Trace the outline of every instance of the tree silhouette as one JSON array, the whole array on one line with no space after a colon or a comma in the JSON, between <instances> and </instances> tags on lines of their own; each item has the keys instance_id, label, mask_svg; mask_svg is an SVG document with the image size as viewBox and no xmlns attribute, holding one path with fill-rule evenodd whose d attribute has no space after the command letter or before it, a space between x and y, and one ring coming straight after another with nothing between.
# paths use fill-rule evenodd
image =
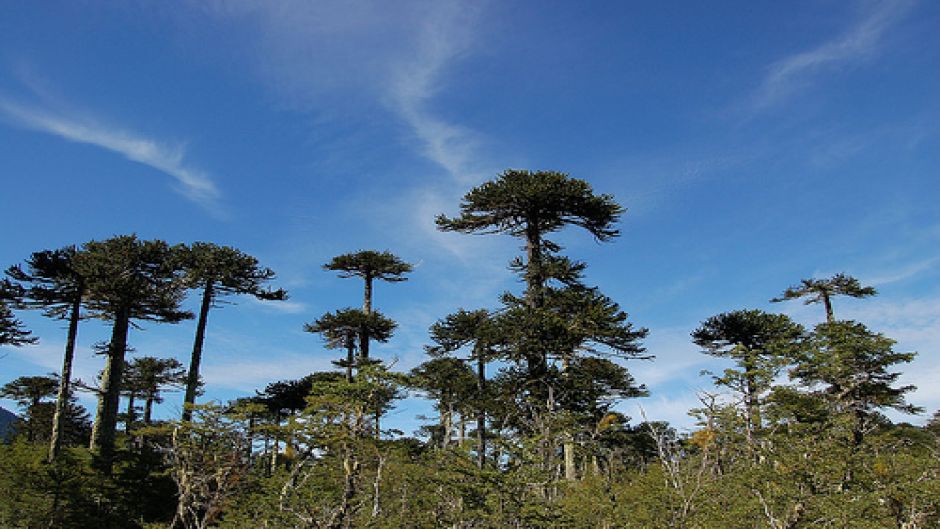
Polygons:
<instances>
[{"instance_id":1,"label":"tree silhouette","mask_svg":"<svg viewBox=\"0 0 940 529\"><path fill-rule=\"evenodd\" d=\"M265 283L274 279L275 275L273 271L259 266L257 259L236 249L205 242L197 242L181 252L185 274L184 278L188 288L202 290L202 297L184 399L183 420L189 420L191 416L190 407L194 404L199 382L199 372L209 310L220 297L233 294L247 294L263 300L287 300L286 290L272 290L265 287Z\"/></svg>"},{"instance_id":2,"label":"tree silhouette","mask_svg":"<svg viewBox=\"0 0 940 529\"><path fill-rule=\"evenodd\" d=\"M78 325L81 318L81 307L87 291L87 280L77 269L77 261L81 258L75 246L69 246L56 250L49 250L33 253L26 261L25 271L20 265L12 266L5 273L21 286L27 299L27 306L42 309L44 315L51 318L68 320L68 328L60 382L54 412L48 459L51 462L55 460L61 447L61 431L64 419L64 414L71 391L71 378Z\"/></svg>"},{"instance_id":3,"label":"tree silhouette","mask_svg":"<svg viewBox=\"0 0 940 529\"><path fill-rule=\"evenodd\" d=\"M347 382L353 382L353 368L368 361L367 357L360 355L359 361L355 358L356 338L365 335L384 343L390 339L396 326L395 322L375 310L369 314L357 309L346 308L335 312L327 312L315 321L304 325L304 331L321 334L328 348L332 349L345 348L347 353L346 358L333 362L337 366L345 368Z\"/></svg>"},{"instance_id":4,"label":"tree silhouette","mask_svg":"<svg viewBox=\"0 0 940 529\"><path fill-rule=\"evenodd\" d=\"M795 299L804 298L804 304L813 304L822 302L824 304L827 323L834 323L834 318L831 298L838 295L843 295L858 298L874 296L878 293L873 287L867 286L863 287L857 279L842 273L839 273L828 279L802 279L799 285L792 286L785 290L781 296L771 299L772 303Z\"/></svg>"},{"instance_id":5,"label":"tree silhouette","mask_svg":"<svg viewBox=\"0 0 940 529\"><path fill-rule=\"evenodd\" d=\"M507 170L496 179L473 189L465 195L460 204L460 215L452 219L440 214L436 220L439 230L478 234L505 233L525 240L526 262L514 261L515 266L523 272L526 283L525 304L531 309L541 308L545 301L545 286L550 274L561 277L563 272L578 274L584 265L574 265L565 259L545 254L560 250L558 245L544 238L570 224L585 229L599 241L608 241L620 234L614 227L624 209L609 195L595 195L589 183L559 172L543 171ZM530 371L537 377L545 373L546 365L546 351L529 351L528 359Z\"/></svg>"},{"instance_id":6,"label":"tree silhouette","mask_svg":"<svg viewBox=\"0 0 940 529\"><path fill-rule=\"evenodd\" d=\"M16 346L34 343L38 340L24 327L22 322L16 318L5 300L0 299L0 345L9 345Z\"/></svg>"},{"instance_id":7,"label":"tree silhouette","mask_svg":"<svg viewBox=\"0 0 940 529\"><path fill-rule=\"evenodd\" d=\"M164 322L177 322L192 317L191 313L181 311L179 307L183 294L178 263L178 248L171 247L162 241L140 241L133 235L116 237L102 241L90 241L83 246L83 255L77 264L79 271L88 281L88 309L92 316L112 321L112 331L92 435L91 449L99 455L102 470L107 474L111 472L115 443L115 435L120 394L124 372L128 333L132 320L142 320Z\"/></svg>"},{"instance_id":8,"label":"tree silhouette","mask_svg":"<svg viewBox=\"0 0 940 529\"><path fill-rule=\"evenodd\" d=\"M743 397L747 440L751 442L753 432L761 427L760 407L762 394L766 392L779 372L796 354L804 329L785 315L771 314L758 310L739 310L716 315L706 320L692 334L694 343L703 348L705 353L716 357L733 359L737 365L737 369L726 369L722 376L715 376L716 383L730 388L741 393Z\"/></svg>"},{"instance_id":9,"label":"tree silhouette","mask_svg":"<svg viewBox=\"0 0 940 529\"><path fill-rule=\"evenodd\" d=\"M484 466L486 458L486 395L487 391L486 370L487 363L495 358L494 344L499 340L492 318L488 311L482 309L473 311L460 310L433 324L430 330L431 338L437 345L427 347L428 354L437 357L453 353L462 348L472 345L469 360L476 360L476 400L475 404L477 425L477 464L480 469Z\"/></svg>"},{"instance_id":10,"label":"tree silhouette","mask_svg":"<svg viewBox=\"0 0 940 529\"><path fill-rule=\"evenodd\" d=\"M413 270L412 265L403 261L393 254L387 251L380 252L368 250L364 250L353 253L338 255L322 267L326 270L337 271L342 278L361 277L364 282L364 288L362 312L368 317L372 312L373 284L376 279L389 282L396 282L407 281L405 275ZM369 329L365 328L360 336L360 356L364 359L369 359Z\"/></svg>"}]
</instances>

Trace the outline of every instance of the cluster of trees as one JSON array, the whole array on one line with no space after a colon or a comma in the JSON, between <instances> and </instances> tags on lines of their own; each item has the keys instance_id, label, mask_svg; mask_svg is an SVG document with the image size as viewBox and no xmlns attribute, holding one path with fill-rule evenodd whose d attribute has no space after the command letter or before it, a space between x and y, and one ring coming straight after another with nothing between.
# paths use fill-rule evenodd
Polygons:
<instances>
[{"instance_id":1,"label":"cluster of trees","mask_svg":"<svg viewBox=\"0 0 940 529\"><path fill-rule=\"evenodd\" d=\"M690 337L706 354L727 359L731 367L712 376L717 393L701 395L697 429L683 436L663 422L633 423L614 407L621 400L648 394L621 361L648 357L641 342L649 331L633 325L618 304L585 281L586 264L564 255L553 235L572 225L604 243L617 237L616 223L624 210L610 195L597 195L587 183L558 172L509 171L465 194L456 217L438 216L439 229L470 234L507 234L521 241L523 253L508 264L525 285L521 293L504 292L493 308L459 309L431 326L427 361L404 374L370 355L370 342L391 340L397 324L373 306L374 281L404 282L413 267L390 252L362 251L335 257L323 268L364 282L363 306L329 311L303 327L343 354L334 363L339 369L271 383L253 396L224 404L194 404L207 314L220 294L249 294L265 299L285 299L285 292L264 287L274 274L240 252L207 244L178 247L126 237L31 256L25 268L10 268L2 297L12 308L38 307L71 323L62 376L40 382L17 379L2 390L25 404L27 428L0 456L0 493L12 501L0 510L0 526L79 526L94 518L100 526L205 528L496 527L685 528L933 527L940 523L940 414L924 428L890 422L882 411L922 412L904 399L913 388L899 385L897 367L915 356L894 350L894 342L857 322L836 319L832 300L837 296L870 297L876 292L847 275L805 280L772 301L796 299L825 305L825 321L808 330L784 315L755 310L730 311L705 319ZM77 321L86 314L114 322L90 452L72 445L57 457L55 428L89 422L70 402L68 379ZM172 359L140 358L124 367L129 320L178 321L188 316L178 308L185 289L197 289L203 297L189 370ZM407 392L419 392L433 401L437 414L415 438L381 427L383 418ZM186 387L186 407L182 420L154 423L149 412L165 387ZM6 311L2 336L9 344L24 343L34 338ZM58 391L54 420L41 417L45 398ZM116 431L120 395L128 399L124 433ZM61 262L64 272L50 272L49 263ZM36 443L45 437L54 439L47 450ZM51 434L40 433L39 423L51 424ZM146 402L140 422L134 404Z\"/></svg>"}]
</instances>

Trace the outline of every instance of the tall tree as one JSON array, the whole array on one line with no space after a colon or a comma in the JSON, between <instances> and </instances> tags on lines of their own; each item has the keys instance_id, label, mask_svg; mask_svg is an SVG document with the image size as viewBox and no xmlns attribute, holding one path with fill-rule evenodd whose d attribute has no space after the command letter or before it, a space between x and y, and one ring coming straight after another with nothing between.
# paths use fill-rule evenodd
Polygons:
<instances>
[{"instance_id":1,"label":"tall tree","mask_svg":"<svg viewBox=\"0 0 940 529\"><path fill-rule=\"evenodd\" d=\"M464 347L472 345L470 359L476 362L476 384L477 464L480 469L484 466L486 458L486 395L487 391L486 366L495 356L494 346L498 339L493 320L488 311L482 309L473 311L460 310L433 324L430 330L431 337L436 345L427 348L428 353L435 357L450 354Z\"/></svg>"},{"instance_id":2,"label":"tall tree","mask_svg":"<svg viewBox=\"0 0 940 529\"><path fill-rule=\"evenodd\" d=\"M369 250L358 251L358 252L338 255L322 267L326 270L339 272L339 276L344 278L359 277L364 280L364 288L362 312L367 316L372 314L373 284L375 280L394 282L407 281L405 275L413 270L413 266L387 251L380 252ZM369 329L365 328L360 336L360 357L365 360L369 358Z\"/></svg>"},{"instance_id":3,"label":"tall tree","mask_svg":"<svg viewBox=\"0 0 940 529\"><path fill-rule=\"evenodd\" d=\"M115 436L120 394L124 372L128 333L133 320L165 322L178 322L192 317L191 313L181 311L179 306L184 294L181 282L177 248L171 247L162 240L142 241L133 235L115 237L102 241L90 241L83 246L82 258L77 263L78 270L88 281L88 309L92 316L113 322L106 363L102 378L101 392L92 433L91 449L99 455L102 470L107 474L111 471L115 445Z\"/></svg>"},{"instance_id":4,"label":"tall tree","mask_svg":"<svg viewBox=\"0 0 940 529\"><path fill-rule=\"evenodd\" d=\"M857 279L842 273L839 273L828 279L802 279L800 284L792 286L785 290L781 296L770 300L774 302L803 298L805 304L824 303L827 322L831 323L835 322L831 300L833 296L842 295L858 298L870 297L877 294L876 290L869 286L862 286Z\"/></svg>"},{"instance_id":5,"label":"tall tree","mask_svg":"<svg viewBox=\"0 0 940 529\"><path fill-rule=\"evenodd\" d=\"M396 326L395 322L376 311L367 314L361 310L348 308L332 312L328 312L313 322L304 325L304 331L321 334L328 348L333 349L345 348L347 354L345 359L334 361L334 364L345 369L347 382L353 382L353 370L358 364L354 354L356 347L356 338L365 335L380 342L387 342L391 337Z\"/></svg>"},{"instance_id":6,"label":"tall tree","mask_svg":"<svg viewBox=\"0 0 940 529\"><path fill-rule=\"evenodd\" d=\"M905 395L914 390L914 385L896 386L900 373L890 370L896 365L911 362L917 354L912 352L897 352L893 350L894 341L880 334L872 332L863 324L852 321L839 321L818 325L809 338L806 350L791 372L791 377L799 380L807 387L823 386L819 394L830 404L832 413L849 420L852 444L857 447L861 445L867 432L877 421L876 412L885 409L892 409L905 413L919 413L921 409L906 402Z\"/></svg>"},{"instance_id":7,"label":"tall tree","mask_svg":"<svg viewBox=\"0 0 940 529\"><path fill-rule=\"evenodd\" d=\"M795 355L805 329L785 315L771 314L758 310L738 310L720 314L707 319L692 334L693 341L709 355L733 360L737 367L733 369L726 369L722 375L714 377L717 384L726 386L742 395L747 440L751 441L754 432L761 427L760 407L762 395L768 391L773 380Z\"/></svg>"},{"instance_id":8,"label":"tall tree","mask_svg":"<svg viewBox=\"0 0 940 529\"><path fill-rule=\"evenodd\" d=\"M65 411L71 391L71 378L78 325L81 318L81 308L87 289L87 279L77 270L77 262L80 258L79 252L75 246L69 246L56 250L49 250L33 253L26 261L26 269L18 265L7 269L6 274L22 287L28 300L27 306L41 308L44 315L51 318L68 320L68 329L59 387L55 406L48 458L50 462L55 461L61 446L61 432Z\"/></svg>"},{"instance_id":9,"label":"tall tree","mask_svg":"<svg viewBox=\"0 0 940 529\"><path fill-rule=\"evenodd\" d=\"M627 356L636 356L643 350L636 342L647 334L645 329L634 330L626 321L626 315L608 298L580 284L580 277L585 265L555 254L561 247L545 237L571 224L585 229L598 241L608 241L620 235L615 225L624 210L609 194L596 195L588 183L559 172L541 171L507 170L496 179L473 189L465 195L460 205L460 215L451 219L441 214L435 219L440 230L475 234L504 233L525 240L525 261L515 259L510 267L521 273L526 283L524 299L518 300L510 296L503 297L510 309L499 319L511 349L525 357L532 388L545 388L533 396L546 402L548 414L554 411L553 387L546 387L549 354L554 354L562 360L563 367L568 366L577 351L591 348L590 343L601 344ZM566 469L573 469L573 446L569 438L565 447ZM573 323L572 316L592 315L578 319L586 328ZM550 279L561 283L563 288L550 288Z\"/></svg>"},{"instance_id":10,"label":"tall tree","mask_svg":"<svg viewBox=\"0 0 940 529\"><path fill-rule=\"evenodd\" d=\"M559 250L558 245L545 239L545 235L558 231L569 224L586 229L597 241L609 241L620 234L614 226L624 210L610 195L595 195L590 185L586 182L556 171L507 170L497 178L473 189L464 196L460 205L460 215L452 219L440 214L436 220L439 230L478 234L505 233L525 240L526 259L524 266L524 278L527 284L525 299L529 308L540 308L543 304L547 269L554 261L546 258L545 253ZM546 365L545 354L535 354L529 358L530 370L537 374L544 372Z\"/></svg>"},{"instance_id":11,"label":"tall tree","mask_svg":"<svg viewBox=\"0 0 940 529\"><path fill-rule=\"evenodd\" d=\"M184 399L183 420L189 420L191 416L190 408L194 404L199 382L199 374L208 314L209 310L220 297L233 294L247 294L263 300L287 300L287 292L281 289L273 290L265 287L265 283L274 279L275 275L271 269L260 267L257 259L234 248L203 242L196 242L183 252L183 263L186 283L189 288L202 290L202 297Z\"/></svg>"}]
</instances>

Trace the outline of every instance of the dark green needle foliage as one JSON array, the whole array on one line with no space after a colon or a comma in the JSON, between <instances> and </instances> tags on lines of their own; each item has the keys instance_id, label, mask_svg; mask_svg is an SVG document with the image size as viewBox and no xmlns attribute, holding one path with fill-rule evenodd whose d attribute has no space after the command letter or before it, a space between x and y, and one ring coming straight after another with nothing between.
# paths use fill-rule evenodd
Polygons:
<instances>
[{"instance_id":1,"label":"dark green needle foliage","mask_svg":"<svg viewBox=\"0 0 940 529\"><path fill-rule=\"evenodd\" d=\"M343 254L335 257L328 263L322 266L326 270L339 272L338 276L344 278L361 277L364 282L363 301L362 312L366 315L372 314L374 280L380 280L390 282L400 282L408 280L405 276L413 270L413 266L388 251L379 252L370 250L364 250L353 253ZM363 359L368 359L370 338L369 329L365 328L360 336L360 354Z\"/></svg>"},{"instance_id":2,"label":"dark green needle foliage","mask_svg":"<svg viewBox=\"0 0 940 529\"><path fill-rule=\"evenodd\" d=\"M173 358L158 358L150 356L134 358L128 365L125 388L125 393L144 399L144 405L142 420L145 425L149 425L152 421L153 405L163 402L163 393L172 388L184 388L187 378L185 369L179 361ZM133 402L128 403L129 414L133 414ZM133 422L133 416L128 418Z\"/></svg>"},{"instance_id":3,"label":"dark green needle foliage","mask_svg":"<svg viewBox=\"0 0 940 529\"><path fill-rule=\"evenodd\" d=\"M804 329L785 315L771 314L758 310L737 310L716 315L704 321L699 328L691 333L695 344L703 348L703 352L712 356L731 359L735 362L735 368L726 369L721 376L715 376L715 383L727 387L743 396L746 424L748 436L761 427L760 410L762 397L769 389L774 379L780 372L797 354Z\"/></svg>"},{"instance_id":4,"label":"dark green needle foliage","mask_svg":"<svg viewBox=\"0 0 940 529\"><path fill-rule=\"evenodd\" d=\"M320 334L330 349L345 349L347 353L346 358L334 362L337 366L345 368L348 381L352 381L352 371L357 365L366 363L368 359L363 357L355 358L356 340L364 335L383 343L388 341L392 336L396 326L395 322L375 310L369 314L357 309L348 308L332 312L328 312L313 322L304 325L304 331Z\"/></svg>"},{"instance_id":5,"label":"dark green needle foliage","mask_svg":"<svg viewBox=\"0 0 940 529\"><path fill-rule=\"evenodd\" d=\"M869 286L862 286L856 278L840 273L828 279L802 279L800 284L790 287L779 297L771 299L772 303L795 299L804 299L804 304L824 303L827 322L831 323L835 320L832 305L832 298L839 295L861 298L873 296L877 294L876 290Z\"/></svg>"},{"instance_id":6,"label":"dark green needle foliage","mask_svg":"<svg viewBox=\"0 0 940 529\"><path fill-rule=\"evenodd\" d=\"M21 321L16 318L6 301L0 299L0 346L5 345L17 346L35 343L38 339L33 336L30 331L26 329Z\"/></svg>"},{"instance_id":7,"label":"dark green needle foliage","mask_svg":"<svg viewBox=\"0 0 940 529\"><path fill-rule=\"evenodd\" d=\"M415 368L409 373L412 386L420 390L428 397L436 402L435 406L439 413L440 423L436 433L440 434L437 438L443 448L451 444L456 412L473 409L474 400L477 395L477 382L472 369L464 362L455 358L442 357L429 360Z\"/></svg>"},{"instance_id":8,"label":"dark green needle foliage","mask_svg":"<svg viewBox=\"0 0 940 529\"><path fill-rule=\"evenodd\" d=\"M876 420L876 412L890 408L905 413L919 413L921 409L908 403L904 396L916 388L910 385L898 386L897 381L901 373L893 370L896 366L911 362L917 353L893 351L894 341L880 334L872 332L863 324L851 321L819 324L808 340L806 349L791 372L791 377L808 387L822 386L818 393L830 406L830 413L846 418L850 425L853 443L861 445L865 434Z\"/></svg>"},{"instance_id":9,"label":"dark green needle foliage","mask_svg":"<svg viewBox=\"0 0 940 529\"><path fill-rule=\"evenodd\" d=\"M197 242L186 248L181 247L176 250L182 266L185 271L184 280L187 287L203 291L184 399L183 419L188 420L191 415L189 408L194 404L199 384L199 374L208 315L210 308L217 306L216 301L227 295L249 295L262 300L287 300L287 292L281 289L273 290L265 285L276 277L271 269L260 266L257 259L234 248L203 242Z\"/></svg>"},{"instance_id":10,"label":"dark green needle foliage","mask_svg":"<svg viewBox=\"0 0 940 529\"><path fill-rule=\"evenodd\" d=\"M60 431L63 425L64 415L71 389L71 377L77 334L78 324L81 318L81 307L87 292L87 278L78 270L79 250L74 246L68 246L61 249L35 252L26 260L25 268L19 265L10 267L6 273L24 293L27 307L42 309L44 315L51 318L68 320L68 331L63 361L61 381L55 407L49 453L49 461L54 461L61 447Z\"/></svg>"},{"instance_id":11,"label":"dark green needle foliage","mask_svg":"<svg viewBox=\"0 0 940 529\"><path fill-rule=\"evenodd\" d=\"M133 235L116 237L102 241L90 241L82 247L82 257L76 264L76 268L88 282L88 298L87 305L90 315L113 322L106 364L102 377L101 392L92 435L92 449L99 454L102 469L109 474L112 465L115 446L115 435L120 394L122 388L128 332L133 320L175 323L193 317L190 313L180 310L180 303L184 297L179 262L179 250L160 240L144 241Z\"/></svg>"}]
</instances>

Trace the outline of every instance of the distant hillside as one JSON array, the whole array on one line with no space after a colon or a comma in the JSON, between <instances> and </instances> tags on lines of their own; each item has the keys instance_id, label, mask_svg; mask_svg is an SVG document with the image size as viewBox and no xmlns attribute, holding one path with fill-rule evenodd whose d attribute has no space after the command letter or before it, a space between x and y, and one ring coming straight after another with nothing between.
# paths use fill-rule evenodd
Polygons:
<instances>
[{"instance_id":1,"label":"distant hillside","mask_svg":"<svg viewBox=\"0 0 940 529\"><path fill-rule=\"evenodd\" d=\"M8 433L12 428L12 424L20 418L13 413L1 407L0 408L0 441L6 438Z\"/></svg>"}]
</instances>

